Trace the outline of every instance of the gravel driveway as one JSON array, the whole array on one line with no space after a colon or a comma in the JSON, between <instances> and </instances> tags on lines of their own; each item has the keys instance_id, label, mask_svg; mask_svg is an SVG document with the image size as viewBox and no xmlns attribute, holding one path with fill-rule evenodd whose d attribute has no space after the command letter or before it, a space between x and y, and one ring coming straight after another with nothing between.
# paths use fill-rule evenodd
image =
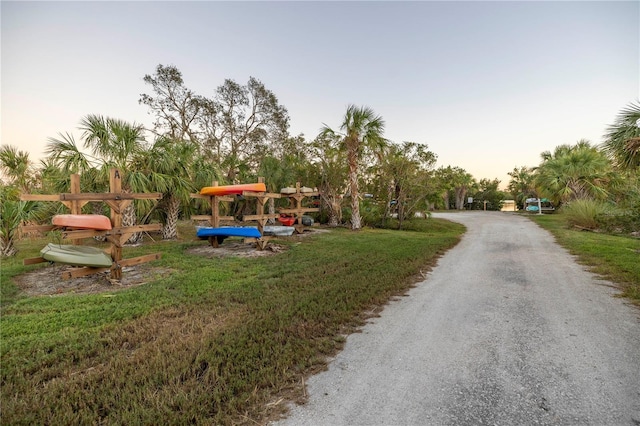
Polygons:
<instances>
[{"instance_id":1,"label":"gravel driveway","mask_svg":"<svg viewBox=\"0 0 640 426\"><path fill-rule=\"evenodd\" d=\"M306 405L291 407L290 417L276 424L290 425L640 425L640 310L627 304L608 283L587 272L543 230L527 219L514 214L495 212L464 212L433 215L465 224L468 229L460 244L448 252L424 281L402 298L390 304L359 333L349 336L345 348L330 364L328 370L307 380L309 400Z\"/></svg>"}]
</instances>

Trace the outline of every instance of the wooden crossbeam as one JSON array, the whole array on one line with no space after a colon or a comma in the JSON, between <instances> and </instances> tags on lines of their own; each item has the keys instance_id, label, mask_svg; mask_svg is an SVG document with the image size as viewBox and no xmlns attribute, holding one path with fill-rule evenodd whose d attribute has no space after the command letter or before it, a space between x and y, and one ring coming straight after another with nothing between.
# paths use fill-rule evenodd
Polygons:
<instances>
[{"instance_id":1,"label":"wooden crossbeam","mask_svg":"<svg viewBox=\"0 0 640 426\"><path fill-rule=\"evenodd\" d=\"M162 256L161 253L154 253L131 258L119 260L118 265L121 267L132 266L152 261L161 259Z\"/></svg>"},{"instance_id":2,"label":"wooden crossbeam","mask_svg":"<svg viewBox=\"0 0 640 426\"><path fill-rule=\"evenodd\" d=\"M243 191L242 195L244 196L255 197L276 198L281 198L283 194L277 193L256 192L254 191Z\"/></svg>"},{"instance_id":3,"label":"wooden crossbeam","mask_svg":"<svg viewBox=\"0 0 640 426\"><path fill-rule=\"evenodd\" d=\"M109 234L109 231L102 231L86 229L78 229L76 230L66 230L61 232L62 238L67 239L79 239L90 238L98 236L105 236Z\"/></svg>"},{"instance_id":4,"label":"wooden crossbeam","mask_svg":"<svg viewBox=\"0 0 640 426\"><path fill-rule=\"evenodd\" d=\"M60 195L58 194L54 195L32 194L21 194L20 196L20 200L25 201L60 201Z\"/></svg>"},{"instance_id":5,"label":"wooden crossbeam","mask_svg":"<svg viewBox=\"0 0 640 426\"><path fill-rule=\"evenodd\" d=\"M245 215L242 217L242 221L248 221L261 220L274 219L276 218L280 215L276 213L277 214L263 214L249 215Z\"/></svg>"},{"instance_id":6,"label":"wooden crossbeam","mask_svg":"<svg viewBox=\"0 0 640 426\"><path fill-rule=\"evenodd\" d=\"M57 227L53 225L24 225L26 226L21 226L20 228L22 232L47 232L52 230Z\"/></svg>"},{"instance_id":7,"label":"wooden crossbeam","mask_svg":"<svg viewBox=\"0 0 640 426\"><path fill-rule=\"evenodd\" d=\"M67 279L76 278L93 274L110 271L110 268L103 268L83 267L72 269L72 270L62 272L60 276L63 279Z\"/></svg>"},{"instance_id":8,"label":"wooden crossbeam","mask_svg":"<svg viewBox=\"0 0 640 426\"><path fill-rule=\"evenodd\" d=\"M198 194L200 193L192 193L191 192L190 197L196 199L208 199L213 198L213 196ZM234 201L234 198L226 196L217 196L218 201L225 202L230 202Z\"/></svg>"},{"instance_id":9,"label":"wooden crossbeam","mask_svg":"<svg viewBox=\"0 0 640 426\"><path fill-rule=\"evenodd\" d=\"M211 215L193 215L192 217L191 215L191 220L196 221L210 221L212 217ZM231 221L235 220L235 216L219 216L218 219L222 221Z\"/></svg>"},{"instance_id":10,"label":"wooden crossbeam","mask_svg":"<svg viewBox=\"0 0 640 426\"><path fill-rule=\"evenodd\" d=\"M290 214L293 213L301 213L316 212L320 212L319 208L286 208L278 210L282 213Z\"/></svg>"},{"instance_id":11,"label":"wooden crossbeam","mask_svg":"<svg viewBox=\"0 0 640 426\"><path fill-rule=\"evenodd\" d=\"M23 265L28 265L40 263L47 262L47 260L41 257L34 257L36 258L31 258L23 259Z\"/></svg>"},{"instance_id":12,"label":"wooden crossbeam","mask_svg":"<svg viewBox=\"0 0 640 426\"><path fill-rule=\"evenodd\" d=\"M59 194L59 201L72 201L76 200L81 201L96 201L119 200L155 199L159 199L162 198L162 193L131 193L117 192L113 193L83 193L77 194L63 193Z\"/></svg>"}]
</instances>

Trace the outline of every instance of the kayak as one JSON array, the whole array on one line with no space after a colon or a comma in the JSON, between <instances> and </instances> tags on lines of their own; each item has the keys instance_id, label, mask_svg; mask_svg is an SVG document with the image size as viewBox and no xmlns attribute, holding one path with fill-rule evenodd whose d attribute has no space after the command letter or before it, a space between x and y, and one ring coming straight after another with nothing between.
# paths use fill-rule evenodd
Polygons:
<instances>
[{"instance_id":1,"label":"kayak","mask_svg":"<svg viewBox=\"0 0 640 426\"><path fill-rule=\"evenodd\" d=\"M294 216L290 216L285 214L280 214L277 220L281 223L286 226L290 226L294 224L296 222L296 218Z\"/></svg>"},{"instance_id":2,"label":"kayak","mask_svg":"<svg viewBox=\"0 0 640 426\"><path fill-rule=\"evenodd\" d=\"M112 258L102 250L94 247L68 245L64 245L49 243L40 252L42 257L48 261L78 266L101 267L112 267Z\"/></svg>"},{"instance_id":3,"label":"kayak","mask_svg":"<svg viewBox=\"0 0 640 426\"><path fill-rule=\"evenodd\" d=\"M263 230L265 235L284 236L291 236L295 230L295 227L291 226L264 226Z\"/></svg>"},{"instance_id":4,"label":"kayak","mask_svg":"<svg viewBox=\"0 0 640 426\"><path fill-rule=\"evenodd\" d=\"M52 224L61 227L68 227L99 230L111 230L112 228L110 219L107 216L94 214L62 214L58 215L54 215L52 219Z\"/></svg>"},{"instance_id":5,"label":"kayak","mask_svg":"<svg viewBox=\"0 0 640 426\"><path fill-rule=\"evenodd\" d=\"M221 186L207 187L203 187L200 192L201 195L215 196L234 195L239 195L243 193L243 191L262 192L266 192L266 187L264 183L255 183L251 184L242 184Z\"/></svg>"},{"instance_id":6,"label":"kayak","mask_svg":"<svg viewBox=\"0 0 640 426\"><path fill-rule=\"evenodd\" d=\"M198 238L205 239L211 237L227 237L234 236L238 237L255 238L260 238L261 236L260 232L257 228L253 227L198 227L196 234Z\"/></svg>"}]
</instances>

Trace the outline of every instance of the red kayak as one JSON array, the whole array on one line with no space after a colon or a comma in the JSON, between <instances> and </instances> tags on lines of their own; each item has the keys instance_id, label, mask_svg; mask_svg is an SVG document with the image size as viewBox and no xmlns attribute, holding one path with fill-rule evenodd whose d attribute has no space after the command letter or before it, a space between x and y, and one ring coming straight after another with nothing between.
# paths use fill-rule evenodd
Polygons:
<instances>
[{"instance_id":1,"label":"red kayak","mask_svg":"<svg viewBox=\"0 0 640 426\"><path fill-rule=\"evenodd\" d=\"M93 214L62 214L60 215L55 215L52 220L53 225L61 227L65 227L85 229L104 230L112 230L111 220L106 216Z\"/></svg>"},{"instance_id":2,"label":"red kayak","mask_svg":"<svg viewBox=\"0 0 640 426\"><path fill-rule=\"evenodd\" d=\"M215 196L234 195L239 195L243 193L243 191L262 192L266 192L266 187L264 183L255 183L251 184L244 184L230 185L210 187L203 187L200 192L201 195Z\"/></svg>"},{"instance_id":3,"label":"red kayak","mask_svg":"<svg viewBox=\"0 0 640 426\"><path fill-rule=\"evenodd\" d=\"M286 226L290 226L294 224L296 222L296 218L294 216L290 216L285 214L280 214L277 220L281 223Z\"/></svg>"}]
</instances>

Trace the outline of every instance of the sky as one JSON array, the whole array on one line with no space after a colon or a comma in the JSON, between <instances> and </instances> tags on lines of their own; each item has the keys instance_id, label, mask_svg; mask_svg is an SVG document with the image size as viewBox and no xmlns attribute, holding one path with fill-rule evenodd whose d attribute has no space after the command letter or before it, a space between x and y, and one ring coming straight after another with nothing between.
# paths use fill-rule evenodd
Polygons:
<instances>
[{"instance_id":1,"label":"sky","mask_svg":"<svg viewBox=\"0 0 640 426\"><path fill-rule=\"evenodd\" d=\"M140 94L153 92L142 79L160 64L177 66L188 89L207 98L228 78L245 85L251 76L261 81L290 113L290 133L313 139L324 124L337 129L349 104L370 107L386 121L385 137L394 142L410 141L425 144L438 156L437 166L458 166L478 178L500 179L504 188L514 167L539 165L541 153L585 138L598 145L621 109L640 97L640 2L465 1L241 2L169 2L165 1L55 2L1 1L0 111L1 142L28 151L34 161L42 158L49 138L70 132L80 141L79 120L91 113L151 126L153 120L146 106L139 104Z\"/></svg>"}]
</instances>

